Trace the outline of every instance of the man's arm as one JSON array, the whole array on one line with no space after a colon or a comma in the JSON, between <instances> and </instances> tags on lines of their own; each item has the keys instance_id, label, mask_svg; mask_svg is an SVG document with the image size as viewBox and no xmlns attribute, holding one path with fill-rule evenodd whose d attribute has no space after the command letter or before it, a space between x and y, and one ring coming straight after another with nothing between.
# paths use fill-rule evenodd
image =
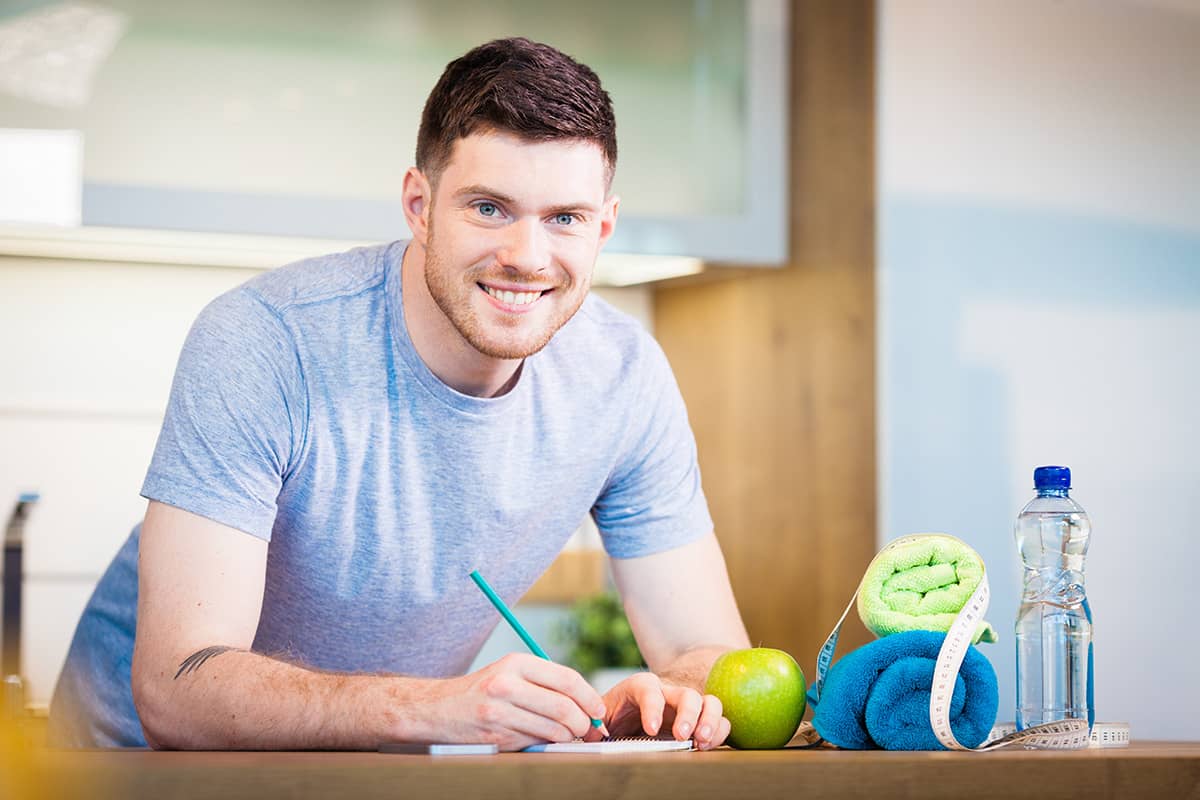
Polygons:
<instances>
[{"instance_id":1,"label":"man's arm","mask_svg":"<svg viewBox=\"0 0 1200 800\"><path fill-rule=\"evenodd\" d=\"M495 742L503 749L518 749L538 741L565 741L590 731L590 717L603 715L601 698L573 671L528 655L509 656L470 675L451 679L422 679L400 676L323 673L250 652L262 605L267 549L266 541L177 508L151 501L142 529L139 556L138 620L132 674L134 700L148 743L155 748L200 749L374 749L383 741Z\"/></svg>"},{"instance_id":2,"label":"man's arm","mask_svg":"<svg viewBox=\"0 0 1200 800\"><path fill-rule=\"evenodd\" d=\"M719 700L702 692L711 665L722 652L751 646L735 601L720 546L712 533L691 543L650 556L612 560L614 577L633 631L649 668L660 680L637 675L624 690L605 699L611 705L635 703L643 730L655 735L665 721L672 724L672 733L680 739L693 735L700 747L719 746L728 734L728 721L722 718Z\"/></svg>"}]
</instances>

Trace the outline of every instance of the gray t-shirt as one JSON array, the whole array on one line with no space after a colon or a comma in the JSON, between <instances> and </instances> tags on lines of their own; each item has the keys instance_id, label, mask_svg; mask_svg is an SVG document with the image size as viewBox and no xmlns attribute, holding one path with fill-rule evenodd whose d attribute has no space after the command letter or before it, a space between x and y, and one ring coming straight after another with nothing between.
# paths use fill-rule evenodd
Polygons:
<instances>
[{"instance_id":1,"label":"gray t-shirt","mask_svg":"<svg viewBox=\"0 0 1200 800\"><path fill-rule=\"evenodd\" d=\"M442 383L419 358L407 333L401 300L400 262L406 243L398 242L299 262L261 275L213 301L196 320L181 353L161 433L141 494L269 541L263 606L253 650L324 670L448 676L465 672L499 618L467 576L478 568L505 601L516 602L547 567L589 512L614 558L639 557L683 545L712 530L683 402L662 350L637 322L593 295L542 351L524 361L516 386L499 398L465 396ZM129 687L136 593L136 527L85 608L51 707L51 736L61 744L83 746L145 745Z\"/></svg>"}]
</instances>

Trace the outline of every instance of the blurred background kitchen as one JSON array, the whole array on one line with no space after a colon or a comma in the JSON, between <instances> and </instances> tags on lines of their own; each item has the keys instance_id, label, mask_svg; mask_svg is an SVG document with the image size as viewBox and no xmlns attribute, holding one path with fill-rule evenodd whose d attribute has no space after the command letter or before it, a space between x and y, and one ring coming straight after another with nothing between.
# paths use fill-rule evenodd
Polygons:
<instances>
[{"instance_id":1,"label":"blurred background kitchen","mask_svg":"<svg viewBox=\"0 0 1200 800\"><path fill-rule=\"evenodd\" d=\"M20 669L32 714L44 713L78 616L102 571L146 507L139 493L185 332L210 299L261 271L304 256L408 235L399 206L400 180L412 157L421 104L446 62L483 40L517 34L549 42L596 68L616 104L621 155L614 189L624 197L618 233L598 265L595 291L636 316L665 346L688 404L707 493L751 640L790 651L811 678L816 653L879 544L905 533L945 530L975 546L989 567L1000 644L983 646L1000 676L1001 720L1013 717L1013 627L1021 575L1011 530L1038 464L1067 464L1094 528L1086 579L1095 617L1097 719L1131 722L1136 739L1200 739L1195 573L1200 552L1200 42L1200 0L662 0L459 2L408 0L0 2L0 512L6 517L23 492L39 494L24 526ZM587 522L518 612L554 655L587 666L632 663L619 613L602 599L608 581L598 537ZM479 663L523 647L509 630L498 627ZM842 653L866 640L858 628L843 636Z\"/></svg>"}]
</instances>

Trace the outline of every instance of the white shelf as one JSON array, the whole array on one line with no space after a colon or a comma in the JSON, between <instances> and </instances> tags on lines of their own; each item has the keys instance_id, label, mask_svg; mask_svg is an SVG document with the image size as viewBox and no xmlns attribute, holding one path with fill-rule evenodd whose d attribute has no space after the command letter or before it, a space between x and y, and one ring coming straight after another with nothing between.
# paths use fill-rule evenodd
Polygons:
<instances>
[{"instance_id":1,"label":"white shelf","mask_svg":"<svg viewBox=\"0 0 1200 800\"><path fill-rule=\"evenodd\" d=\"M269 269L301 259L373 243L368 241L85 226L79 228L11 225L0 227L0 256L112 262ZM594 285L600 287L628 286L701 272L704 264L699 259L686 257L602 253L597 263Z\"/></svg>"}]
</instances>

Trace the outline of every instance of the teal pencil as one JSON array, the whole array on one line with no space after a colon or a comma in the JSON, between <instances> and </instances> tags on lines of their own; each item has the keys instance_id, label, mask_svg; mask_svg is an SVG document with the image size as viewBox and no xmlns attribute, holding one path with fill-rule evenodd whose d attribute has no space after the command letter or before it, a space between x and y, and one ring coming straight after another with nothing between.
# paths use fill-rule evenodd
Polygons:
<instances>
[{"instance_id":1,"label":"teal pencil","mask_svg":"<svg viewBox=\"0 0 1200 800\"><path fill-rule=\"evenodd\" d=\"M532 652L539 657L548 661L552 660L521 624L504 602L480 574L477 569L470 573L471 578ZM591 723L594 728L602 728L603 720L592 718Z\"/></svg>"}]
</instances>

